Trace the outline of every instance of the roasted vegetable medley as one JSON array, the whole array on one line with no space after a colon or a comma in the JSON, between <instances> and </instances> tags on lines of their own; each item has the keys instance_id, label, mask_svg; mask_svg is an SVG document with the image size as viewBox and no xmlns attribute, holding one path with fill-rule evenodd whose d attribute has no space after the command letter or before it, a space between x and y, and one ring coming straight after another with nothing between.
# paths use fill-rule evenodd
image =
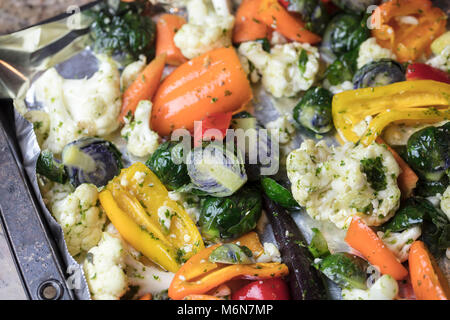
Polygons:
<instances>
[{"instance_id":1,"label":"roasted vegetable medley","mask_svg":"<svg viewBox=\"0 0 450 320\"><path fill-rule=\"evenodd\" d=\"M353 0L210 0L106 2L89 10L92 20L89 51L98 62L96 73L84 79L64 79L54 67L47 70L33 83L35 96L42 108L29 110L24 116L32 123L42 151L35 166L44 201L63 231L68 250L83 269L92 299L279 300L341 299L386 300L450 300L450 31L446 31L447 14L428 0L357 1Z\"/></svg>"}]
</instances>

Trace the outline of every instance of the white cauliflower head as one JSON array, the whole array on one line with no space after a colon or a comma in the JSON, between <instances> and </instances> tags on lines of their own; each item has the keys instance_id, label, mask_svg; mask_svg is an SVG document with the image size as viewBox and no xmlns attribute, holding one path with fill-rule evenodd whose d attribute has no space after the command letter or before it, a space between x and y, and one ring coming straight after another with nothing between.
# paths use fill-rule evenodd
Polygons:
<instances>
[{"instance_id":1,"label":"white cauliflower head","mask_svg":"<svg viewBox=\"0 0 450 320\"><path fill-rule=\"evenodd\" d=\"M103 212L98 201L98 192L96 187L91 184L81 184L75 191L64 198L53 203L51 210L55 218L62 228L64 233L64 237L70 254L75 257L79 254L86 252L97 244L100 240L102 234L102 230L106 220L106 216Z\"/></svg>"},{"instance_id":2,"label":"white cauliflower head","mask_svg":"<svg viewBox=\"0 0 450 320\"><path fill-rule=\"evenodd\" d=\"M83 264L84 273L93 299L98 300L117 300L125 293L128 287L128 280L124 271L125 265L125 251L121 239L107 232L103 232L102 237L98 245L90 249Z\"/></svg>"},{"instance_id":3,"label":"white cauliflower head","mask_svg":"<svg viewBox=\"0 0 450 320\"><path fill-rule=\"evenodd\" d=\"M296 201L305 208L309 215L318 220L328 220L332 222L339 228L347 228L353 215L360 215L369 226L377 226L390 219L398 208L400 197L400 191L397 185L397 180L400 170L392 154L383 146L374 143L367 147L360 145L355 146L351 143L337 147L328 147L324 141L316 143L312 140L305 140L300 148L291 152L287 158L287 173L292 185L292 194ZM371 182L363 168L367 163L372 164L378 177Z\"/></svg>"},{"instance_id":4,"label":"white cauliflower head","mask_svg":"<svg viewBox=\"0 0 450 320\"><path fill-rule=\"evenodd\" d=\"M65 79L60 76L54 67L48 70L35 82L35 91L37 100L43 103L44 111L48 113L50 118L50 128L48 136L43 143L43 148L48 149L54 153L60 153L66 144L84 136L105 136L116 130L119 125L118 117L121 106L120 77L117 65L113 60L105 55L97 55L98 63L98 71L88 79Z\"/></svg>"},{"instance_id":5,"label":"white cauliflower head","mask_svg":"<svg viewBox=\"0 0 450 320\"><path fill-rule=\"evenodd\" d=\"M146 64L146 58L144 55L140 55L138 60L131 63L126 66L122 72L121 76L120 77L120 86L122 90L123 91L127 89L137 77L141 71L145 68Z\"/></svg>"},{"instance_id":6,"label":"white cauliflower head","mask_svg":"<svg viewBox=\"0 0 450 320\"><path fill-rule=\"evenodd\" d=\"M133 155L139 157L144 157L153 153L159 147L159 137L157 133L151 130L150 125L150 120L152 108L152 103L146 99L139 102L135 112L133 120L126 120L127 122L120 134L127 140L127 150Z\"/></svg>"},{"instance_id":7,"label":"white cauliflower head","mask_svg":"<svg viewBox=\"0 0 450 320\"><path fill-rule=\"evenodd\" d=\"M181 51L186 58L191 59L216 48L227 47L231 45L232 30L234 23L234 16L230 14L228 0L189 0L187 3L188 19L188 23L184 24L176 33L174 37L174 43Z\"/></svg>"},{"instance_id":8,"label":"white cauliflower head","mask_svg":"<svg viewBox=\"0 0 450 320\"><path fill-rule=\"evenodd\" d=\"M314 82L317 73L319 69L319 54L317 48L313 47L308 44L302 44L295 42L284 44L275 45L269 52L264 51L261 43L255 41L243 42L239 47L239 53L250 61L262 76L262 83L265 89L271 93L274 97L289 97L293 96L299 92L304 91L310 88Z\"/></svg>"}]
</instances>

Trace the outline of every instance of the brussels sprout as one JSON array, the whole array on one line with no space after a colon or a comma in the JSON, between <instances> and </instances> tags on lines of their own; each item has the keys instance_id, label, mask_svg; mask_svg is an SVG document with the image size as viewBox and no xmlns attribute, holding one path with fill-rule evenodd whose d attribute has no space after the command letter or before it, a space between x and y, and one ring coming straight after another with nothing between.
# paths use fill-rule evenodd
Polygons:
<instances>
[{"instance_id":1,"label":"brussels sprout","mask_svg":"<svg viewBox=\"0 0 450 320\"><path fill-rule=\"evenodd\" d=\"M333 3L337 6L343 10L347 12L351 12L359 14L366 12L367 8L372 5L377 5L382 1L380 0L332 0Z\"/></svg>"},{"instance_id":2,"label":"brussels sprout","mask_svg":"<svg viewBox=\"0 0 450 320\"><path fill-rule=\"evenodd\" d=\"M208 197L203 200L199 222L202 234L208 241L218 241L222 239L237 237L246 233L254 229L261 215L262 209L262 201L260 191L254 186L244 185L239 192L229 197Z\"/></svg>"},{"instance_id":3,"label":"brussels sprout","mask_svg":"<svg viewBox=\"0 0 450 320\"><path fill-rule=\"evenodd\" d=\"M150 168L166 187L171 190L176 190L190 183L190 179L187 171L187 167L184 161L180 161L183 159L183 151L182 144L177 142L168 141L160 145L146 162L146 166ZM177 157L179 161L175 161L173 157Z\"/></svg>"},{"instance_id":4,"label":"brussels sprout","mask_svg":"<svg viewBox=\"0 0 450 320\"><path fill-rule=\"evenodd\" d=\"M325 133L330 131L333 127L333 121L331 111L332 93L325 89L320 87L313 87L308 90L294 109L293 114L294 120L300 125L317 133Z\"/></svg>"},{"instance_id":5,"label":"brussels sprout","mask_svg":"<svg viewBox=\"0 0 450 320\"><path fill-rule=\"evenodd\" d=\"M100 3L97 10L91 10L87 12L95 19L91 26L91 38L95 41L93 46L95 51L123 57L124 64L137 60L141 54L146 55L149 62L154 55L155 49L154 43L156 38L156 25L148 15L141 14L146 9L144 1L127 2L115 1L116 6L112 5L110 0L109 3Z\"/></svg>"},{"instance_id":6,"label":"brussels sprout","mask_svg":"<svg viewBox=\"0 0 450 320\"><path fill-rule=\"evenodd\" d=\"M408 139L407 146L407 162L418 175L423 179L427 181L437 181L441 180L450 166L450 122L447 123L439 127L430 126L416 132ZM434 112L431 108L429 112Z\"/></svg>"},{"instance_id":7,"label":"brussels sprout","mask_svg":"<svg viewBox=\"0 0 450 320\"><path fill-rule=\"evenodd\" d=\"M252 251L246 246L240 246L236 244L232 243L227 243L222 245L221 245L212 251L209 257L209 261L213 263L236 264L250 264L254 263L254 259L252 259L253 255Z\"/></svg>"},{"instance_id":8,"label":"brussels sprout","mask_svg":"<svg viewBox=\"0 0 450 320\"><path fill-rule=\"evenodd\" d=\"M356 48L369 37L369 31L366 26L364 18L361 22L361 17L353 14L339 14L333 18L326 28L323 39L322 48L327 51L331 51L332 54L339 56Z\"/></svg>"},{"instance_id":9,"label":"brussels sprout","mask_svg":"<svg viewBox=\"0 0 450 320\"><path fill-rule=\"evenodd\" d=\"M48 150L45 150L40 153L36 165L36 172L44 176L50 180L56 182L63 184L67 181L68 177L63 164L54 158L52 152Z\"/></svg>"},{"instance_id":10,"label":"brussels sprout","mask_svg":"<svg viewBox=\"0 0 450 320\"><path fill-rule=\"evenodd\" d=\"M406 80L405 75L405 71L402 65L395 61L390 59L382 59L370 62L365 65L356 72L353 78L354 89L362 88L382 86L397 82L404 81Z\"/></svg>"},{"instance_id":11,"label":"brussels sprout","mask_svg":"<svg viewBox=\"0 0 450 320\"><path fill-rule=\"evenodd\" d=\"M118 174L123 166L120 152L111 142L97 138L82 138L66 145L62 152L62 161L66 168L71 184L76 187L84 183L91 183L98 187L105 186L112 178Z\"/></svg>"},{"instance_id":12,"label":"brussels sprout","mask_svg":"<svg viewBox=\"0 0 450 320\"><path fill-rule=\"evenodd\" d=\"M337 85L345 81L352 81L355 73L357 69L357 60L359 52L359 47L348 52L343 54L338 58L330 65L327 68L325 72L325 77L331 85Z\"/></svg>"},{"instance_id":13,"label":"brussels sprout","mask_svg":"<svg viewBox=\"0 0 450 320\"><path fill-rule=\"evenodd\" d=\"M267 177L261 178L261 184L267 196L273 201L286 208L294 208L299 207L298 203L294 199L290 191L279 184L274 180Z\"/></svg>"},{"instance_id":14,"label":"brussels sprout","mask_svg":"<svg viewBox=\"0 0 450 320\"><path fill-rule=\"evenodd\" d=\"M436 195L437 194L443 194L449 185L449 179L448 175L444 175L439 181L429 181L421 179L420 178L414 190L415 195L423 197L431 197Z\"/></svg>"},{"instance_id":15,"label":"brussels sprout","mask_svg":"<svg viewBox=\"0 0 450 320\"><path fill-rule=\"evenodd\" d=\"M356 256L346 253L334 253L336 254L329 255L322 259L317 265L318 269L326 275L330 279L342 288L348 288L367 289L366 282L366 271L367 263L362 259Z\"/></svg>"},{"instance_id":16,"label":"brussels sprout","mask_svg":"<svg viewBox=\"0 0 450 320\"><path fill-rule=\"evenodd\" d=\"M202 193L212 195L218 197L225 197L231 195L247 182L247 176L245 170L243 161L240 150L231 151L220 143L212 142L201 147L194 148L187 156L187 171L192 183L192 188L201 191Z\"/></svg>"},{"instance_id":17,"label":"brussels sprout","mask_svg":"<svg viewBox=\"0 0 450 320\"><path fill-rule=\"evenodd\" d=\"M306 23L306 28L310 30L315 33L322 34L326 27L327 23L329 19L329 16L325 7L321 0L288 0L289 4L287 8L289 11L298 13L302 16L302 20Z\"/></svg>"}]
</instances>

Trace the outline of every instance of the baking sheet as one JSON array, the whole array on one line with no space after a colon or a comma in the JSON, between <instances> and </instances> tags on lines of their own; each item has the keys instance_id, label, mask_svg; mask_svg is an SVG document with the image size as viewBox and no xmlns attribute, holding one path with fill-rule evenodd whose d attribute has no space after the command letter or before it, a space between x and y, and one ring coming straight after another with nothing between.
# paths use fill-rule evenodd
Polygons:
<instances>
[{"instance_id":1,"label":"baking sheet","mask_svg":"<svg viewBox=\"0 0 450 320\"><path fill-rule=\"evenodd\" d=\"M78 299L91 299L82 268L70 255L64 240L62 229L45 206L38 186L35 167L40 150L32 125L23 116L28 109L37 109L41 108L39 101L35 101L32 83L36 80L43 71L55 65L60 75L65 78L81 78L85 76L89 77L95 72L97 65L96 60L89 48L89 39L86 33L86 28L89 24L89 19L83 16L78 16L76 28L69 22L70 17L54 22L35 27L4 37L0 37L0 75L2 79L0 85L0 96L8 96L13 98L16 109L15 118L17 136L20 148L24 157L24 167L30 179L34 191L42 208L43 213L70 273L82 276L74 278L82 280L75 283L69 283ZM264 124L284 114L290 115L296 101L288 99L275 99L268 95L260 86L255 86L254 91L255 116ZM311 228L316 227L320 228L329 242L331 251L349 251L348 246L341 240L343 231L338 229L331 224L317 221L310 218L303 210L293 213L294 218L308 242L312 235ZM123 153L125 162L129 164L137 160L143 160L127 156L125 142L119 134L112 139ZM308 132L299 130L288 148L294 149L298 147L305 138L317 138ZM270 226L261 223L258 230L263 241L275 242ZM335 299L340 298L340 289L329 281L330 296ZM328 144L337 144L332 132L324 137ZM444 261L444 272L449 273L448 261ZM284 173L281 169L279 176L286 178Z\"/></svg>"}]
</instances>

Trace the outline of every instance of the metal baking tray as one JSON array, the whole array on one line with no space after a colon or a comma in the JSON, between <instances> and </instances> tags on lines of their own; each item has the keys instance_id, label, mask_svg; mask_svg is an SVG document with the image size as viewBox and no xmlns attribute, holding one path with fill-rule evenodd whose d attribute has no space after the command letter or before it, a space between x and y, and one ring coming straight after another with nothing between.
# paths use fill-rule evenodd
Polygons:
<instances>
[{"instance_id":1,"label":"metal baking tray","mask_svg":"<svg viewBox=\"0 0 450 320\"><path fill-rule=\"evenodd\" d=\"M66 273L68 267L65 263L62 254L55 241L55 237L45 219L42 210L23 166L23 160L16 136L14 110L12 100L0 99L0 178L2 182L0 186L0 222L6 236L10 250L26 295L29 299L36 300L54 299L72 300L77 298L67 281L70 275ZM434 4L440 7L450 16L450 3L446 0L433 0ZM40 23L41 24L61 19L68 14L63 14ZM101 1L96 1L88 5L81 7L82 10L96 4Z\"/></svg>"}]
</instances>

